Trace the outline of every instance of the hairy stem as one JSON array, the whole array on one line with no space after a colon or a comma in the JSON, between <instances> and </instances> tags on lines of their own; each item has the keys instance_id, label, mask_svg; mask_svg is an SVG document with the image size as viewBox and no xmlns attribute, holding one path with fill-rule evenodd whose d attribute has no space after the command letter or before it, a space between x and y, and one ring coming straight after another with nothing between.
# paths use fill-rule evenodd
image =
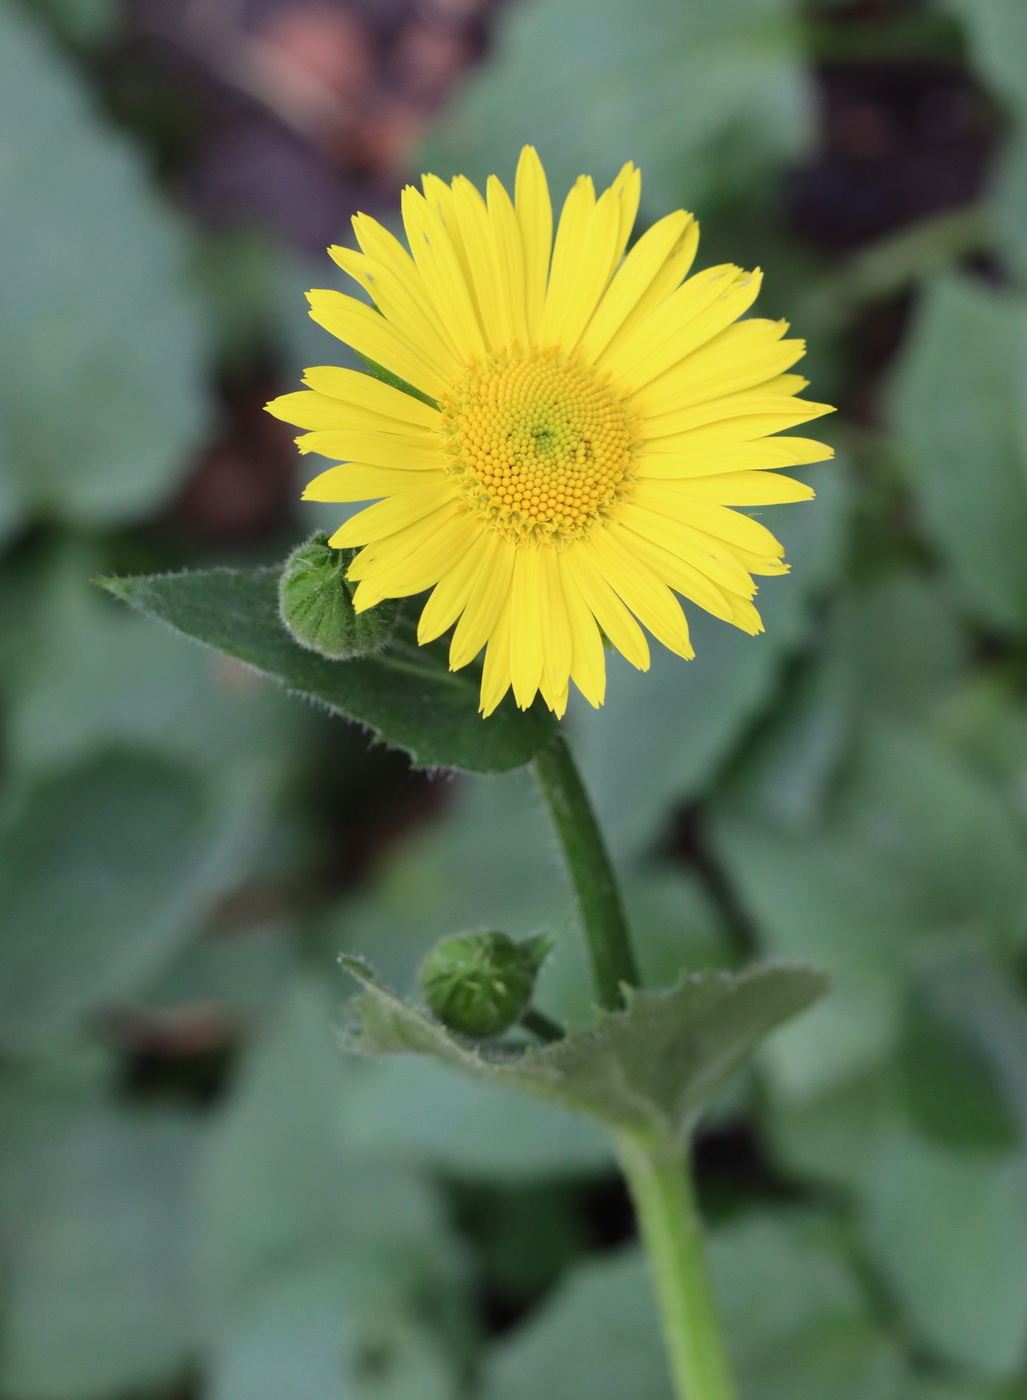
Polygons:
<instances>
[{"instance_id":1,"label":"hairy stem","mask_svg":"<svg viewBox=\"0 0 1027 1400\"><path fill-rule=\"evenodd\" d=\"M677 1400L735 1400L735 1393L711 1290L702 1237L687 1160L677 1144L652 1143L624 1133L618 1137L619 1158L635 1204L640 1231L649 1258Z\"/></svg>"},{"instance_id":2,"label":"hairy stem","mask_svg":"<svg viewBox=\"0 0 1027 1400\"><path fill-rule=\"evenodd\" d=\"M617 881L586 790L565 740L559 733L534 758L534 768L554 824L578 900L590 955L598 999L603 1008L614 1009L623 1005L622 984L637 985L639 979Z\"/></svg>"}]
</instances>

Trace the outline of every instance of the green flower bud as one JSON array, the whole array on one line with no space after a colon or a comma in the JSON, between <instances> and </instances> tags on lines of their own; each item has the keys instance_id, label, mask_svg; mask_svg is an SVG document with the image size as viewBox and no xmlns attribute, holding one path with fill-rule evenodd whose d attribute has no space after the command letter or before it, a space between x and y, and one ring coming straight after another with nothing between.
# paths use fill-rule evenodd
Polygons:
<instances>
[{"instance_id":1,"label":"green flower bud","mask_svg":"<svg viewBox=\"0 0 1027 1400\"><path fill-rule=\"evenodd\" d=\"M515 1023L529 1006L537 973L553 945L553 935L544 934L519 943L499 931L470 932L441 940L423 962L419 974L419 983L431 1012L450 1029L478 1040L498 1035Z\"/></svg>"},{"instance_id":2,"label":"green flower bud","mask_svg":"<svg viewBox=\"0 0 1027 1400\"><path fill-rule=\"evenodd\" d=\"M279 608L282 622L295 640L303 647L334 659L348 659L376 649L387 641L393 629L398 611L398 603L390 599L364 612L355 613L352 600L353 588L344 575L357 551L331 548L326 534L319 533L292 552L284 566L279 584Z\"/></svg>"}]
</instances>

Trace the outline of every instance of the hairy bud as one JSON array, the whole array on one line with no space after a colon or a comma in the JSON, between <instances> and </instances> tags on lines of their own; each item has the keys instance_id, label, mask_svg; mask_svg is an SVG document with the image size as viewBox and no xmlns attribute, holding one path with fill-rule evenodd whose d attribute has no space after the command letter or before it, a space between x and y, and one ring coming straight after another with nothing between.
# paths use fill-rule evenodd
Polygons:
<instances>
[{"instance_id":1,"label":"hairy bud","mask_svg":"<svg viewBox=\"0 0 1027 1400\"><path fill-rule=\"evenodd\" d=\"M373 650L389 639L398 611L398 604L390 599L360 614L355 612L352 600L353 590L345 576L356 550L331 548L326 534L319 533L294 550L284 565L279 586L279 612L285 627L301 646L333 659L349 659Z\"/></svg>"},{"instance_id":2,"label":"hairy bud","mask_svg":"<svg viewBox=\"0 0 1027 1400\"><path fill-rule=\"evenodd\" d=\"M494 1037L512 1026L529 1006L537 973L552 947L553 937L544 933L519 944L501 931L469 932L441 940L423 962L419 975L420 985L431 1012L450 1029L476 1039Z\"/></svg>"}]
</instances>

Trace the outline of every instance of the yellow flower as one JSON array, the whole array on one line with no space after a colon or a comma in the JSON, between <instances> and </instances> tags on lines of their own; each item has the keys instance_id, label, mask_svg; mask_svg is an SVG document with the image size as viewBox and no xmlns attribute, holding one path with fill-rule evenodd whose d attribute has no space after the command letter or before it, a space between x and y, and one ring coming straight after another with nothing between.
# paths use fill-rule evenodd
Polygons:
<instances>
[{"instance_id":1,"label":"yellow flower","mask_svg":"<svg viewBox=\"0 0 1027 1400\"><path fill-rule=\"evenodd\" d=\"M357 610L432 589L419 619L418 640L426 644L454 625L449 666L463 668L486 646L480 708L489 715L511 687L518 706L529 707L538 691L558 715L565 711L570 679L595 707L605 698L604 637L636 667L647 669L650 652L639 622L674 653L691 658L688 626L675 592L753 635L761 630L752 575L786 573L782 547L764 525L734 508L808 499L813 491L775 469L823 460L832 450L806 438L773 435L831 410L796 397L808 381L786 372L804 353L804 342L784 339L787 323L741 318L757 297L761 274L722 264L687 278L699 240L694 217L680 210L655 223L624 256L639 204L640 174L630 163L597 200L591 178L581 176L566 199L554 240L547 177L531 147L521 152L513 201L496 177L489 178L486 198L463 176L448 184L431 175L403 193L403 215L410 251L373 219L360 214L352 221L361 252L335 247L330 256L370 295L375 307L332 290L309 293L313 320L420 393L418 398L368 375L337 367L310 368L302 391L275 399L269 411L308 432L296 440L301 450L344 460L312 480L304 495L317 501L374 501L331 536L333 546L363 546L349 570Z\"/></svg>"}]
</instances>

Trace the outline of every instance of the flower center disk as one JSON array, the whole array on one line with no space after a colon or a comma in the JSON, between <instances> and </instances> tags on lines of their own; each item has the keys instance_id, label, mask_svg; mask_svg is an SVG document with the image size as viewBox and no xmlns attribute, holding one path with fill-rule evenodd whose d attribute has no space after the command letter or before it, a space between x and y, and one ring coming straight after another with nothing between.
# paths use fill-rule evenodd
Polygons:
<instances>
[{"instance_id":1,"label":"flower center disk","mask_svg":"<svg viewBox=\"0 0 1027 1400\"><path fill-rule=\"evenodd\" d=\"M472 367L463 385L444 403L443 426L451 473L456 477L464 499L514 542L557 542L584 535L603 513L631 489L630 469L635 432L620 400L589 371L562 358L558 350L534 351L524 355L497 357L484 367Z\"/></svg>"}]
</instances>

